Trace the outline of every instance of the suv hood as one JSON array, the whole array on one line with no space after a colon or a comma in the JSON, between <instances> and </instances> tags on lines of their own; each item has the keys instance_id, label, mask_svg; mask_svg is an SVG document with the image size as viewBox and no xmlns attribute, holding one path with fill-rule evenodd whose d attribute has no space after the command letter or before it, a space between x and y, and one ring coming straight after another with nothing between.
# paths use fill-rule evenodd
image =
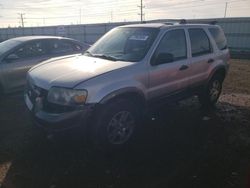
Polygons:
<instances>
[{"instance_id":1,"label":"suv hood","mask_svg":"<svg viewBox=\"0 0 250 188\"><path fill-rule=\"evenodd\" d=\"M59 86L63 87L72 88L78 84L82 82L92 78L108 72L128 66L134 63L130 62L118 61L113 61L92 57L81 55L78 56L71 56L53 59L46 61L43 63L39 64L31 69L28 74L29 79L31 79L34 84L38 86L48 90L52 86Z\"/></svg>"}]
</instances>

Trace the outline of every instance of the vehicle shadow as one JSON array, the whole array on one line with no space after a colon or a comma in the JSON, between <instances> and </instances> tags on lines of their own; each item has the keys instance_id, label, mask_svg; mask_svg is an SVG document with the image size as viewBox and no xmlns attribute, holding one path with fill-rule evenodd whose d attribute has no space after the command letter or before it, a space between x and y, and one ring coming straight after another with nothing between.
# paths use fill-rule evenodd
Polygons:
<instances>
[{"instance_id":1,"label":"vehicle shadow","mask_svg":"<svg viewBox=\"0 0 250 188\"><path fill-rule=\"evenodd\" d=\"M174 105L162 105L153 110L144 121L140 133L130 146L119 152L103 153L96 153L84 147L84 144L77 142L77 138L67 138L60 143L55 144L47 140L38 132L30 126L29 130L32 135L21 149L9 158L3 159L6 161L11 161L11 165L6 175L2 184L3 188L30 188L81 187L193 187L228 187L228 173L231 173L232 168L242 168L243 164L239 163L245 160L247 164L248 153L244 155L239 155L233 146L228 143L230 135L227 128L232 121L227 122L222 116L223 108L226 104L219 104L218 109L210 110L202 109L197 102L197 98L193 98ZM250 113L250 109L244 109L246 113ZM232 182L238 185L242 182ZM231 163L236 160L236 164Z\"/></svg>"}]
</instances>

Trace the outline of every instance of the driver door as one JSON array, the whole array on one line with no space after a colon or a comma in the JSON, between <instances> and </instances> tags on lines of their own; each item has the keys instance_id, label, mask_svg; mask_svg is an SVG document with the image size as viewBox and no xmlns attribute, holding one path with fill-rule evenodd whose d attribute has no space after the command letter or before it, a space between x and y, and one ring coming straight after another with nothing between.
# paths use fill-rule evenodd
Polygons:
<instances>
[{"instance_id":1,"label":"driver door","mask_svg":"<svg viewBox=\"0 0 250 188\"><path fill-rule=\"evenodd\" d=\"M188 62L187 43L185 31L184 29L175 29L166 32L162 38L151 60L151 64L149 72L149 98L159 98L164 97L185 89L188 87L188 69L189 67Z\"/></svg>"}]
</instances>

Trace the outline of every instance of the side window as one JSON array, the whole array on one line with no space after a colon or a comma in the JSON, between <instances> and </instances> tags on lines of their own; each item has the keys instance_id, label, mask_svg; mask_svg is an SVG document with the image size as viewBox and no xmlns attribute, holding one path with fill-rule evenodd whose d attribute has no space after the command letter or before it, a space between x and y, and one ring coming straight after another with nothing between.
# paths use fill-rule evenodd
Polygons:
<instances>
[{"instance_id":1,"label":"side window","mask_svg":"<svg viewBox=\"0 0 250 188\"><path fill-rule=\"evenodd\" d=\"M193 58L194 57L203 55L211 53L212 51L211 45L208 37L206 33L203 29L193 28L195 29L188 29L191 43L191 49Z\"/></svg>"},{"instance_id":2,"label":"side window","mask_svg":"<svg viewBox=\"0 0 250 188\"><path fill-rule=\"evenodd\" d=\"M153 58L155 62L156 61L157 61L156 64L170 63L171 62L187 58L187 49L185 33L183 29L178 29L176 30L168 31L165 35L160 42L159 46L157 48Z\"/></svg>"},{"instance_id":3,"label":"side window","mask_svg":"<svg viewBox=\"0 0 250 188\"><path fill-rule=\"evenodd\" d=\"M227 44L225 36L223 32L218 28L209 28L209 32L210 32L217 45L217 47L221 50L227 49Z\"/></svg>"},{"instance_id":4,"label":"side window","mask_svg":"<svg viewBox=\"0 0 250 188\"><path fill-rule=\"evenodd\" d=\"M47 53L46 50L46 46L44 42L42 41L36 41L32 42L25 44L13 53L15 55L20 59L28 58L37 57L44 55Z\"/></svg>"},{"instance_id":5,"label":"side window","mask_svg":"<svg viewBox=\"0 0 250 188\"><path fill-rule=\"evenodd\" d=\"M57 54L70 53L75 51L73 47L72 43L68 42L69 41L59 40L53 40L51 46L51 53L53 54Z\"/></svg>"}]
</instances>

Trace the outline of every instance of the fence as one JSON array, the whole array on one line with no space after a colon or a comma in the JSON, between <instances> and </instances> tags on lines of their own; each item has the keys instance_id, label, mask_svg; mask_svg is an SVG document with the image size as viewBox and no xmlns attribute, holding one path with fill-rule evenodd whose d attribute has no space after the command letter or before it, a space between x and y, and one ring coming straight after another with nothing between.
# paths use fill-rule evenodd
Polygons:
<instances>
[{"instance_id":1,"label":"fence","mask_svg":"<svg viewBox=\"0 0 250 188\"><path fill-rule=\"evenodd\" d=\"M31 35L56 35L63 36L71 38L87 43L92 44L104 34L108 31L117 26L129 24L138 23L139 22L121 22L117 23L109 23L97 24L75 25L56 26L40 27L36 27L14 28L0 28L0 41L2 41L15 37ZM188 20L188 22L193 23L207 23L212 21L216 21L218 25L222 27L224 31L228 41L228 45L231 50L232 55L235 56L250 58L250 17L245 18L229 18L207 19L202 19ZM175 20L164 19L162 20L152 20L147 22L162 22L177 21Z\"/></svg>"},{"instance_id":2,"label":"fence","mask_svg":"<svg viewBox=\"0 0 250 188\"><path fill-rule=\"evenodd\" d=\"M104 34L108 31L115 27L122 25L131 24L136 22L125 22L123 23L111 23L97 24L75 25L55 26L39 27L9 28L0 28L0 41L3 41L12 38L21 36L40 35L45 35L62 36L66 37L73 38L82 42L92 44Z\"/></svg>"}]
</instances>

